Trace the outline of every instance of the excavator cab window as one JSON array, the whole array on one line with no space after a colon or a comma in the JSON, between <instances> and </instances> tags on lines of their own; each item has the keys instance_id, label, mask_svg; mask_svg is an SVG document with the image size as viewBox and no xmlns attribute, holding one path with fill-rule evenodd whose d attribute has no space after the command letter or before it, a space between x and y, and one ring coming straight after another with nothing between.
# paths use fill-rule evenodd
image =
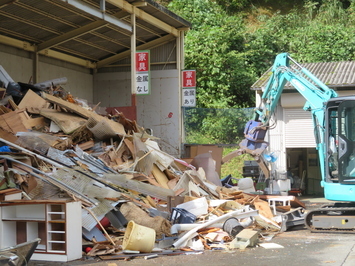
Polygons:
<instances>
[{"instance_id":1,"label":"excavator cab window","mask_svg":"<svg viewBox=\"0 0 355 266\"><path fill-rule=\"evenodd\" d=\"M338 123L339 145L339 179L340 183L349 184L355 184L355 106L353 101L344 101L339 105L338 112Z\"/></svg>"},{"instance_id":2,"label":"excavator cab window","mask_svg":"<svg viewBox=\"0 0 355 266\"><path fill-rule=\"evenodd\" d=\"M333 182L339 181L338 180L338 132L337 128L338 124L338 108L336 107L331 107L328 111L329 116L327 122L328 120L328 159L329 175Z\"/></svg>"}]
</instances>

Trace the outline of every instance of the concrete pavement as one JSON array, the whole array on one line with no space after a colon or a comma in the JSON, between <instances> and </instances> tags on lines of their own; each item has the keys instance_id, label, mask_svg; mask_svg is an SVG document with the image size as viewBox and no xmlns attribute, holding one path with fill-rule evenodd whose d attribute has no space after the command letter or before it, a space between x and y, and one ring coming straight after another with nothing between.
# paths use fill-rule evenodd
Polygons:
<instances>
[{"instance_id":1,"label":"concrete pavement","mask_svg":"<svg viewBox=\"0 0 355 266\"><path fill-rule=\"evenodd\" d=\"M338 266L351 266L355 265L355 234L314 233L310 232L302 225L288 229L288 231L275 235L271 240L259 242L262 243L279 244L282 248L273 247L268 249L259 245L255 247L249 247L244 250L221 251L223 250L205 251L199 254L196 251L189 255L163 256L147 260L143 258L135 258L129 261L113 260L103 261L97 258L90 258L64 263L32 261L27 265L32 266L57 265L67 265L106 266L145 265L149 266L162 265L172 266L187 265L197 266L201 265L206 266L228 266L232 265L265 266L275 265L296 266L302 265L313 266L321 265ZM307 197L301 197L300 200L304 202L308 208L316 208L324 204L333 203L322 198Z\"/></svg>"}]
</instances>

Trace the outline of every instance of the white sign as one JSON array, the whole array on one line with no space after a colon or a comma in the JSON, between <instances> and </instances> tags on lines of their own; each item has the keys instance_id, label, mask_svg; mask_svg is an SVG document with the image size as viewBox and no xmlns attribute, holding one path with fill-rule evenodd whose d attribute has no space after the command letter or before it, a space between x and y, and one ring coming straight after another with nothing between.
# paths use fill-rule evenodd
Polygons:
<instances>
[{"instance_id":1,"label":"white sign","mask_svg":"<svg viewBox=\"0 0 355 266\"><path fill-rule=\"evenodd\" d=\"M149 88L149 72L138 72L140 73L136 73L136 94L148 94L150 93Z\"/></svg>"},{"instance_id":2,"label":"white sign","mask_svg":"<svg viewBox=\"0 0 355 266\"><path fill-rule=\"evenodd\" d=\"M182 93L182 105L185 107L195 107L196 105L196 89L194 88L183 88Z\"/></svg>"}]
</instances>

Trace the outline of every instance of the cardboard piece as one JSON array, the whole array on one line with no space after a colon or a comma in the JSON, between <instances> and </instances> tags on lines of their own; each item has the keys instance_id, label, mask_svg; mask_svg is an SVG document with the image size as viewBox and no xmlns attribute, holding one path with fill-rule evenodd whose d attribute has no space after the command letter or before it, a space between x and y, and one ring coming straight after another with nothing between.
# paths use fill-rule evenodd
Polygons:
<instances>
[{"instance_id":1,"label":"cardboard piece","mask_svg":"<svg viewBox=\"0 0 355 266\"><path fill-rule=\"evenodd\" d=\"M222 184L218 174L216 171L216 164L212 157L213 156L209 153L203 153L205 154L200 154L195 157L191 163L191 164L197 168L202 167L204 170L206 175L206 179L218 186L222 186Z\"/></svg>"},{"instance_id":2,"label":"cardboard piece","mask_svg":"<svg viewBox=\"0 0 355 266\"><path fill-rule=\"evenodd\" d=\"M216 145L185 145L185 152L186 158L193 158L197 156L198 155L206 153L210 153L212 157L216 164L216 171L220 177L221 170L221 166L223 151L223 147L220 147Z\"/></svg>"}]
</instances>

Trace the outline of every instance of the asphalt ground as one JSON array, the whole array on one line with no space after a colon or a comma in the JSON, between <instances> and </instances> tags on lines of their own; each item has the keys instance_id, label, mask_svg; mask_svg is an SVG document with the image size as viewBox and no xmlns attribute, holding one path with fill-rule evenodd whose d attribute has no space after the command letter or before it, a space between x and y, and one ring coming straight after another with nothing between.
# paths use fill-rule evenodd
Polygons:
<instances>
[{"instance_id":1,"label":"asphalt ground","mask_svg":"<svg viewBox=\"0 0 355 266\"><path fill-rule=\"evenodd\" d=\"M201 252L193 252L182 255L169 256L165 255L149 259L144 259L144 257L137 257L128 261L120 260L102 260L96 257L83 257L82 260L78 260L65 263L34 261L29 262L28 266L57 265L117 266L126 265L162 265L171 266L186 265L221 266L240 265L259 266L280 265L295 266L304 265L315 266L319 265L342 266L351 266L355 265L355 234L321 233L312 233L302 225L298 225L276 235L270 239L260 241L256 247L247 247L245 250L235 249L231 251L215 250L209 250ZM308 208L314 208L325 203L330 202L322 199L318 200L311 199L311 200L302 199L307 204ZM264 243L271 245L278 244L278 247L265 248L260 245Z\"/></svg>"},{"instance_id":2,"label":"asphalt ground","mask_svg":"<svg viewBox=\"0 0 355 266\"><path fill-rule=\"evenodd\" d=\"M314 266L319 265L342 266L351 266L355 265L355 234L336 234L312 233L301 226L296 226L291 230L278 234L272 239L263 243L279 244L281 248L275 248L267 249L261 246L249 247L244 250L236 249L230 252L220 251L204 251L200 254L194 252L188 255L165 256L149 259L139 258L135 258L128 261L118 260L107 260L103 261L97 258L89 258L82 260L78 260L66 263L31 261L29 265L35 266L46 265L85 265L89 266L144 265L163 265L170 266L187 265L220 266L241 265L258 266L281 265L294 266L305 265Z\"/></svg>"}]
</instances>

